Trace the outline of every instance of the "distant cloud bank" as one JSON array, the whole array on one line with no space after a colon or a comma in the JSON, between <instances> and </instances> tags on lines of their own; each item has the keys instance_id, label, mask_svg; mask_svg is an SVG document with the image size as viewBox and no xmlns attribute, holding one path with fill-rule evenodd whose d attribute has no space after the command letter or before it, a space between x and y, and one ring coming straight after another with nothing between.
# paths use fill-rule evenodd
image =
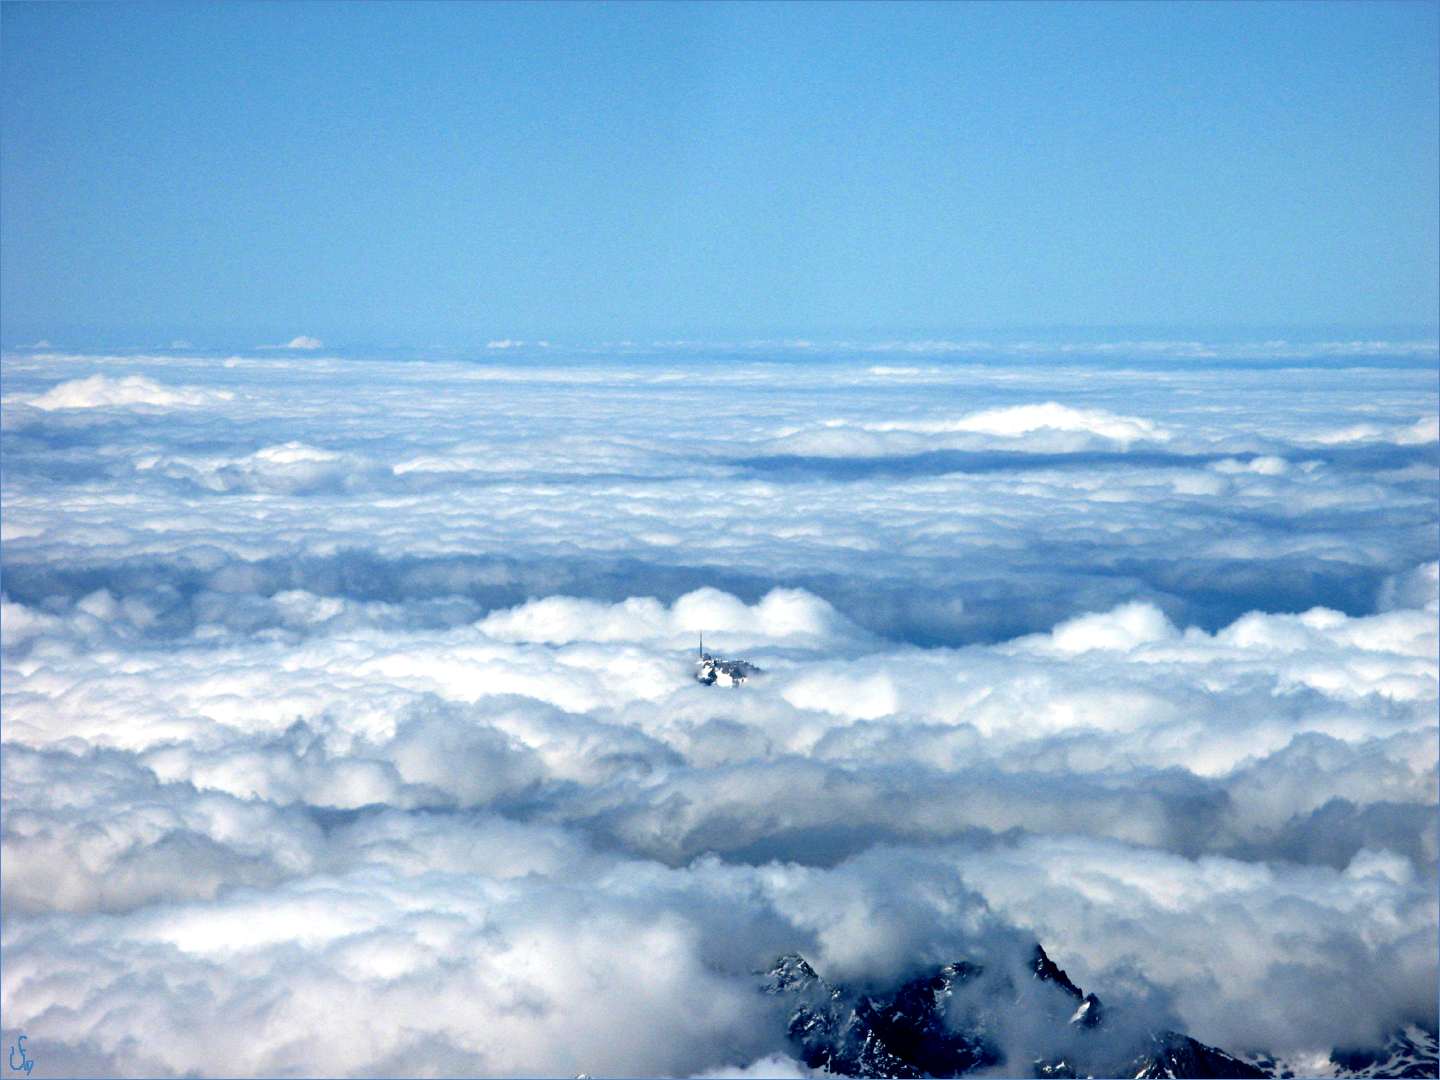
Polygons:
<instances>
[{"instance_id":1,"label":"distant cloud bank","mask_svg":"<svg viewBox=\"0 0 1440 1080\"><path fill-rule=\"evenodd\" d=\"M224 390L211 390L195 387L171 387L142 376L135 375L113 378L98 374L89 377L62 382L43 393L23 400L32 407L48 411L70 409L87 409L107 407L153 406L163 408L197 407L215 402L230 400L234 394Z\"/></svg>"},{"instance_id":2,"label":"distant cloud bank","mask_svg":"<svg viewBox=\"0 0 1440 1080\"><path fill-rule=\"evenodd\" d=\"M306 335L298 335L284 344L276 345L263 345L257 347L266 350L302 350L311 351L323 348L323 341L318 338Z\"/></svg>"}]
</instances>

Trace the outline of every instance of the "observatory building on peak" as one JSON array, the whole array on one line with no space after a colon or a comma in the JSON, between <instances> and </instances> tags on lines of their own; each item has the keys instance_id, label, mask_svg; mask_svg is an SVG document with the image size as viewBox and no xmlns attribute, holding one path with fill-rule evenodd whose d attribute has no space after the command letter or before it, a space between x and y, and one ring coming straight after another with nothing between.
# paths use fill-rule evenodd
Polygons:
<instances>
[{"instance_id":1,"label":"observatory building on peak","mask_svg":"<svg viewBox=\"0 0 1440 1080\"><path fill-rule=\"evenodd\" d=\"M701 634L696 663L695 677L697 681L705 685L737 686L743 684L753 675L760 673L762 669L744 660L738 659L733 660L716 657L705 651Z\"/></svg>"}]
</instances>

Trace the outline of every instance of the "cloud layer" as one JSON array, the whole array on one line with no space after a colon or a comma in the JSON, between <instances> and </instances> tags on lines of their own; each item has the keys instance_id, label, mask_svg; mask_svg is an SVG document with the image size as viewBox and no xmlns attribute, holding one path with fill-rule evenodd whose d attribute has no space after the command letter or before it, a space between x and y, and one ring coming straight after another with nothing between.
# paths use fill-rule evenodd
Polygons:
<instances>
[{"instance_id":1,"label":"cloud layer","mask_svg":"<svg viewBox=\"0 0 1440 1080\"><path fill-rule=\"evenodd\" d=\"M33 408L49 411L69 409L118 408L149 406L162 408L195 407L229 399L232 395L226 391L209 391L192 387L169 387L139 375L112 378L99 374L63 382L43 393L29 398L27 404Z\"/></svg>"},{"instance_id":2,"label":"cloud layer","mask_svg":"<svg viewBox=\"0 0 1440 1080\"><path fill-rule=\"evenodd\" d=\"M415 362L262 357L7 355L3 410L4 1024L57 1074L804 1074L753 975L779 952L798 948L829 978L879 987L933 965L1036 937L1085 989L1226 1048L1322 1061L1334 1045L1365 1045L1436 1012L1437 454L1434 372L1356 348L1323 353L1302 378L1188 352L1189 368L1022 362L921 348L904 369L857 351L773 360L751 348L699 367L684 353ZM765 671L738 691L696 685L689 669L700 633L711 651L750 658Z\"/></svg>"}]
</instances>

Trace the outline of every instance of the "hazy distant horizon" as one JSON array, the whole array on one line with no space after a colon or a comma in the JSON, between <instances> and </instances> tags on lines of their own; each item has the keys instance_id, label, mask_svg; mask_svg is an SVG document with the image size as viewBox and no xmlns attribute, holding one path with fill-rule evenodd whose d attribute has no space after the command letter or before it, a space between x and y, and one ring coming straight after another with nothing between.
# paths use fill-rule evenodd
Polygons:
<instances>
[{"instance_id":1,"label":"hazy distant horizon","mask_svg":"<svg viewBox=\"0 0 1440 1080\"><path fill-rule=\"evenodd\" d=\"M1086 347L1100 347L1100 352L1125 352L1137 357L1210 351L1216 356L1275 356L1338 355L1347 349L1355 355L1440 356L1440 327L1398 323L1365 326L1329 325L1190 326L1168 325L1106 326L959 327L931 330L909 328L859 333L796 331L786 333L638 335L574 339L542 334L527 336L481 333L440 342L350 340L281 333L165 335L68 335L62 332L14 333L0 341L0 349L9 352L170 352L196 355L260 353L282 351L358 356L409 353L417 356L468 353L491 355L520 350L541 353L682 349L785 354L806 350L816 353L890 352L903 351L958 358L1002 352L1085 356ZM309 343L291 349L288 343L301 336Z\"/></svg>"}]
</instances>

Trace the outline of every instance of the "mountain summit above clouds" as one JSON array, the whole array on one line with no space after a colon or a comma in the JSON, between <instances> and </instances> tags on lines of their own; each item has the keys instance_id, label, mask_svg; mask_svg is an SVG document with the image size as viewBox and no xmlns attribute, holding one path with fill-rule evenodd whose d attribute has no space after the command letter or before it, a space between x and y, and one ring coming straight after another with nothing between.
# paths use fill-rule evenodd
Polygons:
<instances>
[{"instance_id":1,"label":"mountain summit above clouds","mask_svg":"<svg viewBox=\"0 0 1440 1080\"><path fill-rule=\"evenodd\" d=\"M1440 1039L1435 1031L1427 1031L1415 1024L1408 1024L1393 1032L1384 1047L1369 1049L1335 1048L1326 1061L1293 1061L1261 1055L1248 1059L1272 1076L1279 1078L1318 1076L1348 1080L1352 1078L1395 1078L1399 1080L1418 1080L1440 1076Z\"/></svg>"},{"instance_id":2,"label":"mountain summit above clouds","mask_svg":"<svg viewBox=\"0 0 1440 1080\"><path fill-rule=\"evenodd\" d=\"M808 1067L853 1077L954 1077L976 1072L1035 1077L1236 1078L1298 1075L1290 1065L1265 1056L1245 1059L1172 1030L1147 1030L1130 1019L1113 1017L1094 994L1084 994L1036 943L1028 960L1012 969L960 960L910 980L891 992L868 994L824 980L799 953L783 954L762 977L762 992L785 1001L788 1036ZM1328 1076L1436 1076L1435 1037L1417 1029L1407 1031L1382 1052L1361 1055L1337 1053L1325 1065Z\"/></svg>"},{"instance_id":3,"label":"mountain summit above clouds","mask_svg":"<svg viewBox=\"0 0 1440 1080\"><path fill-rule=\"evenodd\" d=\"M783 955L763 977L765 993L790 999L788 1034L808 1066L856 1077L955 1077L979 1070L1005 1069L1009 1074L1045 1077L1105 1076L1158 1077L1267 1077L1260 1067L1174 1031L1150 1032L1111 1019L1095 994L1084 994L1036 943L1027 962L1012 967L960 960L908 981L892 992L871 995L826 982L799 954Z\"/></svg>"},{"instance_id":4,"label":"mountain summit above clouds","mask_svg":"<svg viewBox=\"0 0 1440 1080\"><path fill-rule=\"evenodd\" d=\"M703 645L695 666L695 679L705 685L738 686L746 682L754 675L761 673L761 669L745 660L720 658L703 651Z\"/></svg>"}]
</instances>

